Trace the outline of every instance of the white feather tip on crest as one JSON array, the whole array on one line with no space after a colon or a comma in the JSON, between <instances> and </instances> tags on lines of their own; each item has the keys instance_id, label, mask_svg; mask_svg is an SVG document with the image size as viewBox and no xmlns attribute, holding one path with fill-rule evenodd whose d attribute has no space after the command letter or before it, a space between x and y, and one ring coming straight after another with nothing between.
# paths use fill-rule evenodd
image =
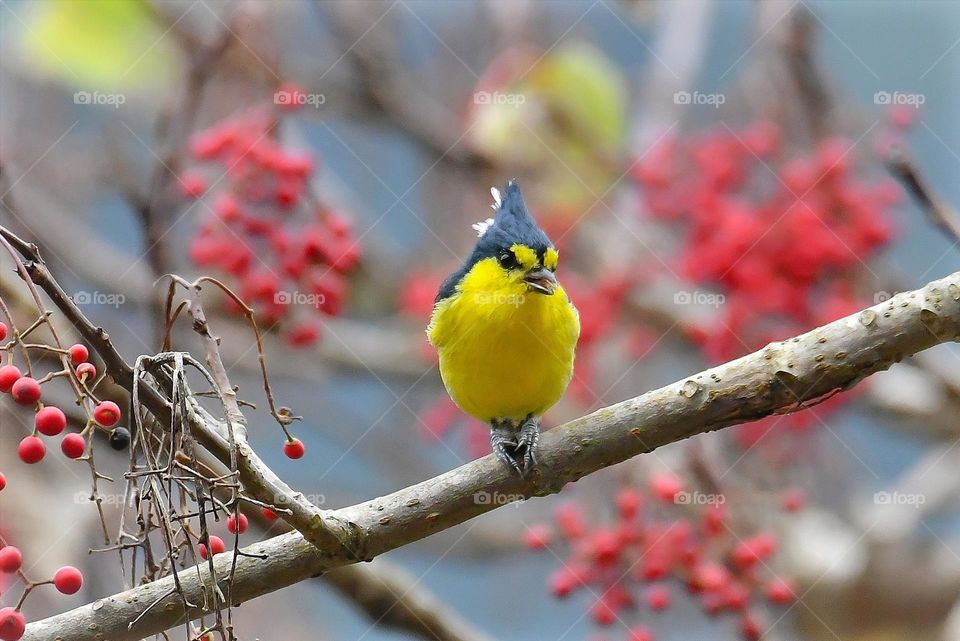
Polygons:
<instances>
[{"instance_id":1,"label":"white feather tip on crest","mask_svg":"<svg viewBox=\"0 0 960 641\"><path fill-rule=\"evenodd\" d=\"M494 218L488 218L488 219L473 224L471 227L477 231L478 237L482 237L486 233L488 229L494 222Z\"/></svg>"},{"instance_id":2,"label":"white feather tip on crest","mask_svg":"<svg viewBox=\"0 0 960 641\"><path fill-rule=\"evenodd\" d=\"M491 187L490 192L494 200L494 204L490 206L495 210L500 208L502 201L501 195L499 191L496 187Z\"/></svg>"}]
</instances>

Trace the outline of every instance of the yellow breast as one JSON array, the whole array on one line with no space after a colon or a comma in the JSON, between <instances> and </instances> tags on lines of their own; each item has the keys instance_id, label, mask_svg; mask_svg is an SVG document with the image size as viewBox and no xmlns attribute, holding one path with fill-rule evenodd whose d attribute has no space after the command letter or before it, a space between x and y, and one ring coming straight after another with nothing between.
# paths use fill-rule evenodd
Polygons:
<instances>
[{"instance_id":1,"label":"yellow breast","mask_svg":"<svg viewBox=\"0 0 960 641\"><path fill-rule=\"evenodd\" d=\"M439 302L435 308L427 331L430 342L438 348L441 375L450 396L463 411L485 422L495 418L521 420L529 415L540 416L560 399L572 376L575 346L579 335L579 317L561 286L551 295L530 292L523 283L503 283L491 266L488 271L481 265L464 278L455 295Z\"/></svg>"}]
</instances>

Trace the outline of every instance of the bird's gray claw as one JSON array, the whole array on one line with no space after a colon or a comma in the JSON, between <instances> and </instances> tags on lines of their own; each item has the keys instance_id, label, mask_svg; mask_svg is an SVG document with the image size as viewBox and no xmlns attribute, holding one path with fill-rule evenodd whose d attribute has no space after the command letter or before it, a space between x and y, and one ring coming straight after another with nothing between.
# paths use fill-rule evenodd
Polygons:
<instances>
[{"instance_id":1,"label":"bird's gray claw","mask_svg":"<svg viewBox=\"0 0 960 641\"><path fill-rule=\"evenodd\" d=\"M523 469L521 475L524 476L536 467L536 450L539 442L540 434L540 423L535 419L531 418L526 420L520 427L518 443L516 450L517 453L522 452Z\"/></svg>"},{"instance_id":2,"label":"bird's gray claw","mask_svg":"<svg viewBox=\"0 0 960 641\"><path fill-rule=\"evenodd\" d=\"M491 433L491 444L493 452L497 455L498 459L512 469L519 475L523 476L523 471L516 460L515 455L519 444L513 438L517 433L502 428L494 427Z\"/></svg>"}]
</instances>

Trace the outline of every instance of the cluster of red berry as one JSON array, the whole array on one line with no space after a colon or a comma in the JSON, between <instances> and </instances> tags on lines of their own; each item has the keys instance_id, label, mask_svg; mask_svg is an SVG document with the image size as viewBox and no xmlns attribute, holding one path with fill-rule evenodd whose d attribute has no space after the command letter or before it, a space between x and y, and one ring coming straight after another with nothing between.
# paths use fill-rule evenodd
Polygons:
<instances>
[{"instance_id":1,"label":"cluster of red berry","mask_svg":"<svg viewBox=\"0 0 960 641\"><path fill-rule=\"evenodd\" d=\"M219 269L237 284L237 292L267 325L281 324L286 339L293 345L309 345L320 339L318 316L339 314L346 291L344 276L357 265L360 253L347 219L320 202L310 191L309 181L315 169L312 155L286 151L276 139L277 118L274 110L254 109L220 122L192 136L189 151L197 161L218 164L224 176L224 186L218 190L219 179L210 183L210 173L193 168L180 177L182 191L186 197L199 198L217 190L210 215L203 218L189 248L191 258L198 267ZM300 103L283 101L281 105L295 109Z\"/></svg>"},{"instance_id":2,"label":"cluster of red berry","mask_svg":"<svg viewBox=\"0 0 960 641\"><path fill-rule=\"evenodd\" d=\"M549 588L556 597L563 598L584 587L596 597L590 612L595 623L606 626L615 623L625 610L635 610L641 601L654 613L669 609L673 599L670 584L684 585L687 591L698 598L704 611L713 616L731 612L739 616L742 635L746 641L755 641L762 636L763 626L758 612L763 599L775 605L790 604L796 596L791 581L773 575L768 563L778 547L777 537L767 532L739 539L730 523L724 500L694 500L689 497L711 496L687 492L681 479L670 473L657 473L649 478L648 495L633 487L622 488L615 498L617 518L612 525L589 526L581 509L576 504L564 504L556 511L554 527L543 524L530 527L524 537L528 547L537 550L552 546L557 539L570 548L570 558L549 578ZM804 496L794 488L783 495L782 510L795 511L804 505ZM627 641L653 641L654 635L647 626L632 627Z\"/></svg>"},{"instance_id":3,"label":"cluster of red berry","mask_svg":"<svg viewBox=\"0 0 960 641\"><path fill-rule=\"evenodd\" d=\"M22 637L25 631L26 620L18 607L6 607L0 610L0 641L16 641ZM82 587L83 579L82 573L76 568L71 566L63 566L56 571L53 578L33 585L52 583L60 593L67 595L75 594ZM21 573L23 561L23 555L19 548L11 545L4 545L0 550L0 572L7 574Z\"/></svg>"},{"instance_id":4,"label":"cluster of red berry","mask_svg":"<svg viewBox=\"0 0 960 641\"><path fill-rule=\"evenodd\" d=\"M866 179L853 141L837 137L824 139L807 155L791 156L785 151L779 127L763 120L736 131L727 128L686 138L665 140L633 166L632 175L644 194L646 210L657 218L682 222L686 232L677 262L679 274L694 284L712 288L725 296L716 319L706 326L686 328L710 360L722 361L857 310L862 302L856 298L856 274L892 239L891 206L901 198L901 191L891 179Z\"/></svg>"},{"instance_id":5,"label":"cluster of red berry","mask_svg":"<svg viewBox=\"0 0 960 641\"><path fill-rule=\"evenodd\" d=\"M34 433L22 439L18 446L18 456L24 463L33 464L40 462L46 454L46 444L36 435L59 436L67 426L66 414L59 408L52 405L44 405L41 401L42 391L41 382L29 375L24 375L17 366L8 363L0 368L0 392L8 393L17 404L36 408L34 420L35 428ZM121 418L121 410L115 402L107 400L95 404L92 417L94 423L104 428L112 428L108 441L114 449L123 450L130 441L129 431L122 427L115 427ZM75 368L71 373L62 372L66 375L74 375L82 386L96 377L96 367L87 361L89 354L85 345L77 344L68 349L71 362ZM82 457L86 449L86 439L84 435L90 433L89 425L82 433L69 433L60 442L61 451L69 458L74 459ZM8 331L5 323L0 323L0 340L4 340ZM5 480L0 473L0 486L5 485ZM53 376L49 375L43 381L52 380Z\"/></svg>"}]
</instances>

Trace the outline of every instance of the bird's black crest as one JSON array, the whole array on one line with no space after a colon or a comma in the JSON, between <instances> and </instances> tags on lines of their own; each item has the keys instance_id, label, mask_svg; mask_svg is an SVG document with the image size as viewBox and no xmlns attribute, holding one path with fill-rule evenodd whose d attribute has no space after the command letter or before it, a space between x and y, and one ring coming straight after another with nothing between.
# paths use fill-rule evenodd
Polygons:
<instances>
[{"instance_id":1,"label":"bird's black crest","mask_svg":"<svg viewBox=\"0 0 960 641\"><path fill-rule=\"evenodd\" d=\"M507 250L515 244L521 244L531 248L542 258L547 249L553 246L550 240L538 225L526 207L517 180L511 180L506 185L492 222L480 236L470 256L462 267L444 281L437 295L435 303L454 294L456 286L477 262L486 258L497 256L502 250Z\"/></svg>"}]
</instances>

